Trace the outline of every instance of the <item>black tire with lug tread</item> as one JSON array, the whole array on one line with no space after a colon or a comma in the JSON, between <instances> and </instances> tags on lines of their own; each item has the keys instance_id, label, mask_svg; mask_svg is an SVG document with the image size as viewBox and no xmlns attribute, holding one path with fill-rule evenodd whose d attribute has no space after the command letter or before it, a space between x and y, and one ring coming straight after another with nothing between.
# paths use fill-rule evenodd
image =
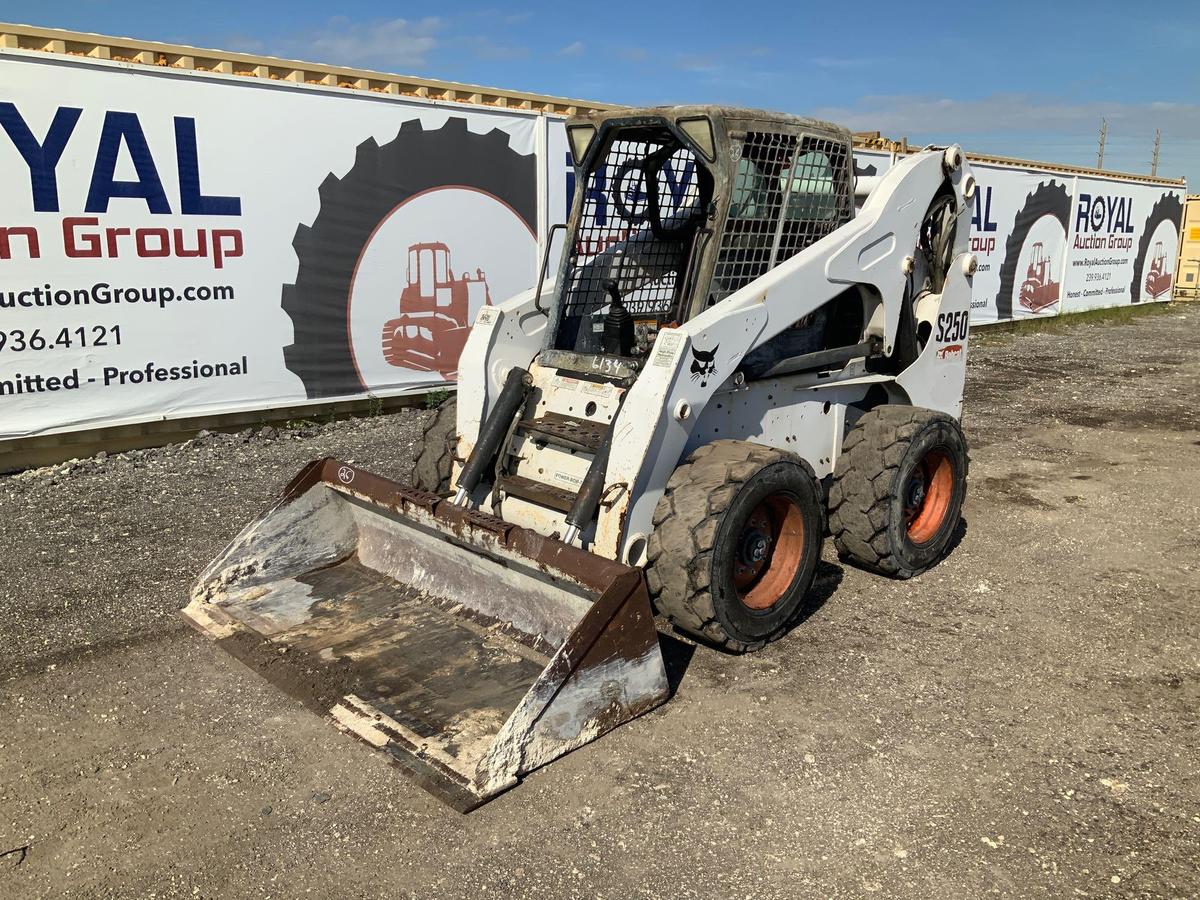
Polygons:
<instances>
[{"instance_id":1,"label":"black tire with lug tread","mask_svg":"<svg viewBox=\"0 0 1200 900\"><path fill-rule=\"evenodd\" d=\"M456 439L456 398L449 398L440 405L424 430L422 446L415 462L410 480L413 486L440 494L448 493L454 456Z\"/></svg>"},{"instance_id":2,"label":"black tire with lug tread","mask_svg":"<svg viewBox=\"0 0 1200 900\"><path fill-rule=\"evenodd\" d=\"M655 607L681 631L732 652L750 652L783 635L804 607L820 557L825 531L824 505L819 484L809 464L794 454L742 441L720 440L697 449L675 470L654 512L654 530L648 542L646 574Z\"/></svg>"},{"instance_id":3,"label":"black tire with lug tread","mask_svg":"<svg viewBox=\"0 0 1200 900\"><path fill-rule=\"evenodd\" d=\"M958 525L965 496L968 465L967 445L959 423L948 414L906 405L885 405L866 412L845 437L829 495L829 528L840 556L876 572L903 579L915 576L936 563L944 555Z\"/></svg>"}]
</instances>

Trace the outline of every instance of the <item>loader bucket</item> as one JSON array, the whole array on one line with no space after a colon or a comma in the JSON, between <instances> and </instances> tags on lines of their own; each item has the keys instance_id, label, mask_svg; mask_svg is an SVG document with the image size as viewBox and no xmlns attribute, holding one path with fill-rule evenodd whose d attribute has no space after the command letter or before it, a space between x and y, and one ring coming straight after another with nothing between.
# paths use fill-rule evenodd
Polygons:
<instances>
[{"instance_id":1,"label":"loader bucket","mask_svg":"<svg viewBox=\"0 0 1200 900\"><path fill-rule=\"evenodd\" d=\"M182 614L197 628L278 687L383 752L431 792L464 813L515 784L521 776L667 700L668 684L642 572L476 511L458 507L435 494L397 484L330 458L305 466L272 507L244 529L200 577Z\"/></svg>"}]
</instances>

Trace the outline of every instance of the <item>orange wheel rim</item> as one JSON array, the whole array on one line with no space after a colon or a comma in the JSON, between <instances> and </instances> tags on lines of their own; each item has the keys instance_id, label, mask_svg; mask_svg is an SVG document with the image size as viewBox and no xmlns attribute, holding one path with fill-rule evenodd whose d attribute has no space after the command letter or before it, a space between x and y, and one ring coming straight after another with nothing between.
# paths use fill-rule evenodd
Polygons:
<instances>
[{"instance_id":1,"label":"orange wheel rim","mask_svg":"<svg viewBox=\"0 0 1200 900\"><path fill-rule=\"evenodd\" d=\"M908 538L915 544L922 545L930 542L936 537L946 520L954 493L954 470L950 455L941 449L934 449L927 453L910 475L904 490L904 516Z\"/></svg>"},{"instance_id":2,"label":"orange wheel rim","mask_svg":"<svg viewBox=\"0 0 1200 900\"><path fill-rule=\"evenodd\" d=\"M792 583L804 557L805 533L802 513L798 503L788 494L776 494L765 499L752 510L738 536L734 552L733 579L739 600L748 608L756 611L769 609L781 600Z\"/></svg>"}]
</instances>

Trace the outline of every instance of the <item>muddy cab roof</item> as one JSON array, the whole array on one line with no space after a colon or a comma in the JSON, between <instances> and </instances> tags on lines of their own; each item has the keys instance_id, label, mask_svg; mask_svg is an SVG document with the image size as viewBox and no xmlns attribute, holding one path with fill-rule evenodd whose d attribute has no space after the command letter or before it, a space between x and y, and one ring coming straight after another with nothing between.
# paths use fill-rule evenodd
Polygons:
<instances>
[{"instance_id":1,"label":"muddy cab roof","mask_svg":"<svg viewBox=\"0 0 1200 900\"><path fill-rule=\"evenodd\" d=\"M834 123L814 118L755 108L702 104L698 105L669 105L649 107L632 107L608 110L569 118L567 126L590 124L598 128L609 123L633 123L639 120L660 121L664 119L676 123L690 119L706 118L713 123L714 128L731 133L753 130L765 130L784 133L821 132L850 140L850 131Z\"/></svg>"},{"instance_id":2,"label":"muddy cab roof","mask_svg":"<svg viewBox=\"0 0 1200 900\"><path fill-rule=\"evenodd\" d=\"M577 165L583 165L585 157L594 145L606 145L606 140L592 141L595 137L618 129L631 138L629 131L644 126L646 133L641 137L651 139L652 134L666 129L676 134L676 139L695 148L718 170L725 169L740 156L739 148L746 144L764 143L775 145L781 138L785 141L816 139L826 146L837 145L848 148L853 138L847 129L827 121L760 109L714 105L685 105L614 109L571 118L566 122L571 151ZM841 155L849 157L848 150Z\"/></svg>"}]
</instances>

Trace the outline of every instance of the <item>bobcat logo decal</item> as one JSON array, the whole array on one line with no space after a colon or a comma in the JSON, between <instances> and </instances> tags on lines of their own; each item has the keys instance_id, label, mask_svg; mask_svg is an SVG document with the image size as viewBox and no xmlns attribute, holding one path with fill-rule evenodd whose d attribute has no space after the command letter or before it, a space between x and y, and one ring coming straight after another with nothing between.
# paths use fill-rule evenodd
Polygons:
<instances>
[{"instance_id":1,"label":"bobcat logo decal","mask_svg":"<svg viewBox=\"0 0 1200 900\"><path fill-rule=\"evenodd\" d=\"M709 351L703 351L693 346L691 350L693 358L691 364L691 378L695 380L700 379L700 387L706 387L710 376L715 375L716 368L715 361L717 352L719 348L719 343Z\"/></svg>"}]
</instances>

